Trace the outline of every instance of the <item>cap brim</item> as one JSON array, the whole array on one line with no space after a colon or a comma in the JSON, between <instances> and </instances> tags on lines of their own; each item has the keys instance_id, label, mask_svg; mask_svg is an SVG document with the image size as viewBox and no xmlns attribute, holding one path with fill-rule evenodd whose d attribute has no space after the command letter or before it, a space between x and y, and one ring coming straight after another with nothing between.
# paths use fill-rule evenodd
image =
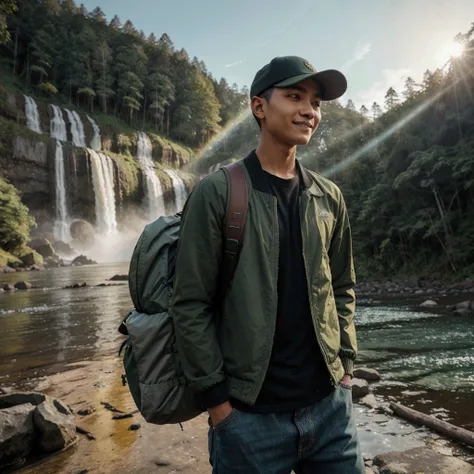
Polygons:
<instances>
[{"instance_id":1,"label":"cap brim","mask_svg":"<svg viewBox=\"0 0 474 474\"><path fill-rule=\"evenodd\" d=\"M347 81L345 76L340 71L334 70L326 70L315 73L311 73L295 76L275 84L274 87L287 87L295 85L307 79L313 79L322 86L322 100L327 101L334 100L342 96L347 91Z\"/></svg>"}]
</instances>

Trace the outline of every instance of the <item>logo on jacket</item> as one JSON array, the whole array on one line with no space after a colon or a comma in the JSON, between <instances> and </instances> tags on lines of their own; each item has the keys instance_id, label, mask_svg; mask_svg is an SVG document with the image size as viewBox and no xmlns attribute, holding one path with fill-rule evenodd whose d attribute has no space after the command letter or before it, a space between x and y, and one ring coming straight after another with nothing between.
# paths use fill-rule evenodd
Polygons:
<instances>
[{"instance_id":1,"label":"logo on jacket","mask_svg":"<svg viewBox=\"0 0 474 474\"><path fill-rule=\"evenodd\" d=\"M331 217L332 217L332 215L331 213L327 211L322 209L318 209L318 216L323 219L327 219Z\"/></svg>"}]
</instances>

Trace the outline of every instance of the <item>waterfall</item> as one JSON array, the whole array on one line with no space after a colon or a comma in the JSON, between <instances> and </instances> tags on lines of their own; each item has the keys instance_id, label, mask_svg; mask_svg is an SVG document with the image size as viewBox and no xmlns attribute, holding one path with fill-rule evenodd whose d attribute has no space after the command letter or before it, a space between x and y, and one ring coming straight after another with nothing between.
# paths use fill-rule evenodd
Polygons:
<instances>
[{"instance_id":1,"label":"waterfall","mask_svg":"<svg viewBox=\"0 0 474 474\"><path fill-rule=\"evenodd\" d=\"M184 206L186 200L187 194L186 188L184 183L182 179L177 172L173 169L164 169L165 173L171 178L173 186L175 198L174 208L173 212L181 212Z\"/></svg>"},{"instance_id":2,"label":"waterfall","mask_svg":"<svg viewBox=\"0 0 474 474\"><path fill-rule=\"evenodd\" d=\"M148 212L148 219L153 220L160 216L165 215L165 205L163 196L163 192L160 180L156 174L156 168L152 158L152 146L148 136L143 132L137 132L137 158L140 163L145 176L145 180L146 196Z\"/></svg>"},{"instance_id":3,"label":"waterfall","mask_svg":"<svg viewBox=\"0 0 474 474\"><path fill-rule=\"evenodd\" d=\"M94 119L93 119L88 115L86 115L87 119L88 119L92 126L94 131L94 135L91 141L91 145L90 145L93 150L98 151L101 149L101 138L100 129L98 125Z\"/></svg>"},{"instance_id":4,"label":"waterfall","mask_svg":"<svg viewBox=\"0 0 474 474\"><path fill-rule=\"evenodd\" d=\"M66 242L70 241L69 227L66 201L66 197L65 174L64 165L63 150L61 141L56 140L55 165L56 200L56 221L54 225L54 234L56 239Z\"/></svg>"},{"instance_id":5,"label":"waterfall","mask_svg":"<svg viewBox=\"0 0 474 474\"><path fill-rule=\"evenodd\" d=\"M78 147L86 148L85 137L83 125L79 115L75 111L71 112L69 109L65 109L68 116L68 119L71 125L71 131L73 139L73 144Z\"/></svg>"},{"instance_id":6,"label":"waterfall","mask_svg":"<svg viewBox=\"0 0 474 474\"><path fill-rule=\"evenodd\" d=\"M40 119L38 111L36 102L30 97L24 94L25 100L25 112L27 120L27 126L32 130L38 133L42 133L40 122Z\"/></svg>"},{"instance_id":7,"label":"waterfall","mask_svg":"<svg viewBox=\"0 0 474 474\"><path fill-rule=\"evenodd\" d=\"M50 127L51 128L50 133L52 138L63 141L67 141L67 137L66 124L63 117L62 111L59 107L55 105L51 105L53 112L53 119L51 120Z\"/></svg>"},{"instance_id":8,"label":"waterfall","mask_svg":"<svg viewBox=\"0 0 474 474\"><path fill-rule=\"evenodd\" d=\"M69 220L67 210L66 191L65 174L64 159L62 141L67 141L67 137L66 124L64 120L62 111L57 105L51 105L53 112L53 118L50 123L50 136L56 140L55 161L55 183L56 205L56 220L54 224L54 234L56 239L66 242L70 241L69 224Z\"/></svg>"},{"instance_id":9,"label":"waterfall","mask_svg":"<svg viewBox=\"0 0 474 474\"><path fill-rule=\"evenodd\" d=\"M114 170L111 158L102 153L99 153L92 149L88 149L90 155L92 168L92 175L95 198L96 226L99 233L103 235L107 235L116 232L117 228L115 200L114 185Z\"/></svg>"}]
</instances>

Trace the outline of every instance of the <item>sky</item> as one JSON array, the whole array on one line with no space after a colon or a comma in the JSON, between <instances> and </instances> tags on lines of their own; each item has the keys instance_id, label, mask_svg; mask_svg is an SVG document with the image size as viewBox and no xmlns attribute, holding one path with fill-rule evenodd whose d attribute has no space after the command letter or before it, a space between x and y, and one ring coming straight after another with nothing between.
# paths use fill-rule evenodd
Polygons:
<instances>
[{"instance_id":1,"label":"sky","mask_svg":"<svg viewBox=\"0 0 474 474\"><path fill-rule=\"evenodd\" d=\"M425 70L443 66L449 58L452 41L457 33L466 33L474 21L474 0L132 0L81 0L90 11L99 5L109 21L116 13L123 22L130 19L138 30L142 29L147 35L153 32L158 38L166 31L177 49L185 48L191 58L195 56L204 62L214 78L224 77L231 84L249 87L257 70L276 56L297 55L309 60L317 70L338 69L344 72L348 80L348 89L341 102L352 99L358 109L363 104L370 108L374 100L383 105L386 91L392 86L400 93L408 75L421 82Z\"/></svg>"}]
</instances>

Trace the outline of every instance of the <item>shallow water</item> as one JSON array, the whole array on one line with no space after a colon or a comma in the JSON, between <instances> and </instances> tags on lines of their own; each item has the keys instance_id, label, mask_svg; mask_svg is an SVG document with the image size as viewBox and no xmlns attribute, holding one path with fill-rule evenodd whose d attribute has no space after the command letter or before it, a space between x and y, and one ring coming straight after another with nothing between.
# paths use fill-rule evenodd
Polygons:
<instances>
[{"instance_id":1,"label":"shallow water","mask_svg":"<svg viewBox=\"0 0 474 474\"><path fill-rule=\"evenodd\" d=\"M9 385L24 381L31 377L39 377L59 371L72 362L98 358L104 354L109 354L117 350L120 342L123 338L117 330L120 321L127 313L131 306L127 282L107 282L114 274L126 274L128 270L128 263L75 267L66 267L37 272L6 274L1 276L2 280L9 283L24 280L42 288L25 291L7 292L0 294L0 331L2 342L0 346L0 384ZM63 287L87 281L88 288L66 289ZM113 287L93 287L102 283L114 283Z\"/></svg>"},{"instance_id":2,"label":"shallow water","mask_svg":"<svg viewBox=\"0 0 474 474\"><path fill-rule=\"evenodd\" d=\"M116 286L102 287L92 286L107 282L114 275L128 273L128 263L121 263L52 269L42 272L19 273L2 275L0 280L11 283L24 279L42 288L0 294L0 384L22 386L29 378L37 378L60 371L69 363L86 360L98 360L101 356L115 354L123 338L117 331L119 323L131 307L127 282L111 282ZM395 304L387 301L368 306L358 305L356 317L361 364L377 368L383 374L384 380L375 386L376 393L392 393L398 396L407 389L428 390L428 394L408 400L421 406L428 398L435 406L438 402L461 414L454 418L463 419L466 413L471 413L469 422L474 422L474 415L469 407L474 395L474 319L461 319L411 308L406 304ZM89 287L64 290L65 286L86 281Z\"/></svg>"}]
</instances>

